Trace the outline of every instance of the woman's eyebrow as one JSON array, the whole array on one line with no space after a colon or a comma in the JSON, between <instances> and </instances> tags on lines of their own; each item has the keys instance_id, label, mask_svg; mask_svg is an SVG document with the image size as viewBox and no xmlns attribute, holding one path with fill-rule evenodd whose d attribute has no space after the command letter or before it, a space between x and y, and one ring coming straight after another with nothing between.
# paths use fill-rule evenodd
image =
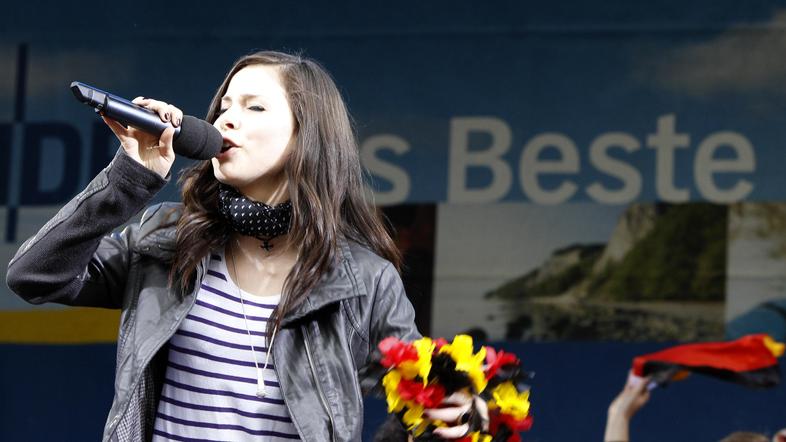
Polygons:
<instances>
[{"instance_id":1,"label":"woman's eyebrow","mask_svg":"<svg viewBox=\"0 0 786 442\"><path fill-rule=\"evenodd\" d=\"M259 94L242 94L238 97L240 101L245 100L247 100L257 98L266 99L266 96ZM230 95L226 95L220 99L222 102L227 101L232 101L233 99Z\"/></svg>"}]
</instances>

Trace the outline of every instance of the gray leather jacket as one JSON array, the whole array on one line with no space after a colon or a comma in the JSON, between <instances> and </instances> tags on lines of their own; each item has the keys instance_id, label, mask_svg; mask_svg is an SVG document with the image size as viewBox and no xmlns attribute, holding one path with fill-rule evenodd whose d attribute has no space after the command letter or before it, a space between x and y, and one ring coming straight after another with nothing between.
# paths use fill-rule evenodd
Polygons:
<instances>
[{"instance_id":1,"label":"gray leather jacket","mask_svg":"<svg viewBox=\"0 0 786 442\"><path fill-rule=\"evenodd\" d=\"M120 151L111 163L84 190L59 211L38 233L25 242L8 265L7 282L12 290L33 305L46 302L121 309L114 398L103 434L103 441L150 440L167 358L167 343L192 306L205 271L207 256L199 266L193 291L183 298L172 293L167 284L169 261L174 254L175 230L171 223L179 218L180 204L162 203L146 210L140 222L128 226L119 233L109 234L141 210L167 182ZM284 319L273 346L275 366L285 401L301 439L308 441L353 441L361 439L363 412L361 383L370 384L364 375L381 339L392 334L408 341L420 337L414 325L414 311L405 294L398 274L391 264L358 244L344 242L341 246L341 261L323 279L306 301Z\"/></svg>"}]
</instances>

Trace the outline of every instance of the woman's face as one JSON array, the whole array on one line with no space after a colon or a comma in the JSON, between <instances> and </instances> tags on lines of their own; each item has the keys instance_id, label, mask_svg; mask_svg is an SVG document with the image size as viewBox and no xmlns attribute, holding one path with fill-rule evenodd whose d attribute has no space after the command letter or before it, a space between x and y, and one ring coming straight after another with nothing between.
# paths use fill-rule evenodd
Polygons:
<instances>
[{"instance_id":1,"label":"woman's face","mask_svg":"<svg viewBox=\"0 0 786 442\"><path fill-rule=\"evenodd\" d=\"M288 198L281 198L285 182L284 166L290 150L295 141L295 122L277 66L253 65L242 69L233 76L221 101L221 113L213 125L223 134L224 146L220 154L212 160L214 175L221 182L235 187L243 194L254 200L275 204Z\"/></svg>"}]
</instances>

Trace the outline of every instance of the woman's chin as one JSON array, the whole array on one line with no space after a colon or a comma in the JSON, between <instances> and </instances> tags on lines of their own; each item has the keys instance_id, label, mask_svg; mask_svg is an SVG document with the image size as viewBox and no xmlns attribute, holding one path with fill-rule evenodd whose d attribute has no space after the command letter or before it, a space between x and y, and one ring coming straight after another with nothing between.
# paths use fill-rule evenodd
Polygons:
<instances>
[{"instance_id":1,"label":"woman's chin","mask_svg":"<svg viewBox=\"0 0 786 442\"><path fill-rule=\"evenodd\" d=\"M282 169L272 174L260 174L258 170L257 173L250 176L248 174L240 176L227 164L217 164L214 158L213 165L213 170L215 179L222 184L233 187L245 195L252 198L263 198L255 200L266 201L273 195L278 195L282 192L286 193L286 176Z\"/></svg>"},{"instance_id":2,"label":"woman's chin","mask_svg":"<svg viewBox=\"0 0 786 442\"><path fill-rule=\"evenodd\" d=\"M222 184L236 188L242 187L243 183L240 181L231 179L222 175L220 176L216 175L216 180Z\"/></svg>"},{"instance_id":3,"label":"woman's chin","mask_svg":"<svg viewBox=\"0 0 786 442\"><path fill-rule=\"evenodd\" d=\"M233 168L231 164L225 163L221 163L214 158L212 161L213 170L216 180L224 184L236 187L241 184L245 181L238 177Z\"/></svg>"},{"instance_id":4,"label":"woman's chin","mask_svg":"<svg viewBox=\"0 0 786 442\"><path fill-rule=\"evenodd\" d=\"M238 183L238 180L234 179L230 176L223 170L214 163L213 166L213 170L215 179L220 183L234 187L237 187Z\"/></svg>"}]
</instances>

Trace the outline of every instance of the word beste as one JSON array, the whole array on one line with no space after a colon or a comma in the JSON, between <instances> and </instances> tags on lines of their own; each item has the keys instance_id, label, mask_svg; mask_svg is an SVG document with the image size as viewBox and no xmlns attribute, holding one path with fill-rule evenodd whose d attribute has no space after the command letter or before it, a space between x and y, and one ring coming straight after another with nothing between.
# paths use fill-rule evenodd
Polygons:
<instances>
[{"instance_id":1,"label":"word beste","mask_svg":"<svg viewBox=\"0 0 786 442\"><path fill-rule=\"evenodd\" d=\"M447 196L447 201L453 203L489 203L502 200L509 194L513 185L513 167L503 156L511 149L512 131L508 124L499 117L453 117L450 121ZM518 165L519 184L524 195L529 201L540 204L560 204L580 197L580 187L573 178L582 174L578 147L569 136L558 132L545 132L531 137L522 148ZM743 176L754 172L756 163L753 145L743 134L730 131L717 131L709 134L698 142L693 158L693 181L701 199L719 203L740 201L750 194L755 185ZM612 149L621 149L628 154L641 150L643 143L628 132L605 132L595 137L588 146L588 161L595 171L622 184L611 187L599 179L587 183L583 190L591 200L605 204L623 204L636 201L642 194L642 172L628 162L610 155ZM673 113L658 117L656 131L646 136L646 148L654 150L654 186L657 200L677 203L691 200L690 189L678 186L675 182L676 151L690 148L690 135L675 132L676 118ZM406 170L377 156L381 151L388 150L401 157L412 148L405 139L396 135L384 134L369 137L361 144L361 153L364 164L373 175L384 179L391 184L390 190L376 192L376 199L378 204L392 204L404 202L410 198L411 182ZM470 187L467 174L471 168L484 169L492 178L487 185ZM485 149L470 149L470 136L474 134L486 135L492 141ZM726 175L722 186L717 179L720 174ZM552 184L547 187L542 182L550 178ZM725 153L721 158L717 152L723 148ZM549 158L542 157L548 150Z\"/></svg>"}]
</instances>

